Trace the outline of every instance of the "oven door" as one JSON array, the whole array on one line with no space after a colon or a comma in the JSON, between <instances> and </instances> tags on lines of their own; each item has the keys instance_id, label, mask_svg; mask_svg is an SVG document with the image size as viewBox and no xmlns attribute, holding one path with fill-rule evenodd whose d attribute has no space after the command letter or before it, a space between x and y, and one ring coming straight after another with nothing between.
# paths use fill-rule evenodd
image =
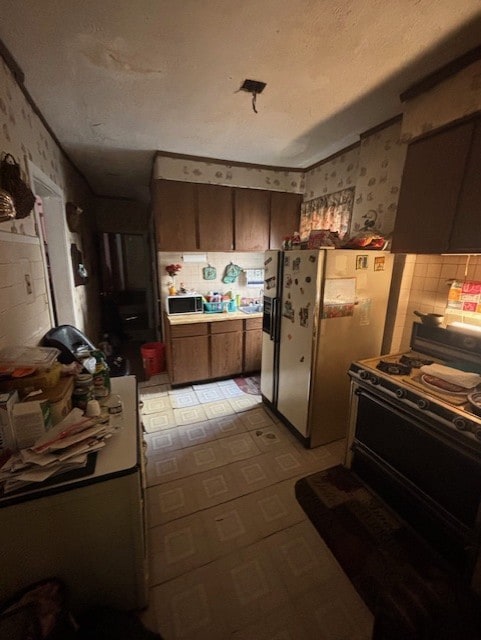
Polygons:
<instances>
[{"instance_id":1,"label":"oven door","mask_svg":"<svg viewBox=\"0 0 481 640\"><path fill-rule=\"evenodd\" d=\"M479 544L478 523L478 512L481 501L481 459L445 434L429 417L396 405L396 401L374 393L360 387L355 391L358 397L355 434L351 468L356 474L451 563L465 575L470 575Z\"/></svg>"}]
</instances>

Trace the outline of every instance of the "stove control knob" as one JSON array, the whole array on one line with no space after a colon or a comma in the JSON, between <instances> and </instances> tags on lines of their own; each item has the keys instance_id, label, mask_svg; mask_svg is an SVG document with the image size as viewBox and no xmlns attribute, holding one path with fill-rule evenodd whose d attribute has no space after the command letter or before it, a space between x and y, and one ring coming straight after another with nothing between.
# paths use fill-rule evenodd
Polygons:
<instances>
[{"instance_id":1,"label":"stove control knob","mask_svg":"<svg viewBox=\"0 0 481 640\"><path fill-rule=\"evenodd\" d=\"M407 397L407 392L405 389L399 388L397 390L396 388L395 395L398 397L396 398L402 399Z\"/></svg>"},{"instance_id":2,"label":"stove control knob","mask_svg":"<svg viewBox=\"0 0 481 640\"><path fill-rule=\"evenodd\" d=\"M419 409L426 410L429 408L429 401L425 399L421 398L419 398L417 402L417 407L418 405Z\"/></svg>"},{"instance_id":3,"label":"stove control knob","mask_svg":"<svg viewBox=\"0 0 481 640\"><path fill-rule=\"evenodd\" d=\"M461 417L457 417L453 419L453 423L456 428L457 429L461 431L465 431L469 430L469 425L468 421Z\"/></svg>"},{"instance_id":4,"label":"stove control knob","mask_svg":"<svg viewBox=\"0 0 481 640\"><path fill-rule=\"evenodd\" d=\"M380 381L378 377L374 375L371 375L370 380L371 384L376 385L378 385Z\"/></svg>"},{"instance_id":5,"label":"stove control knob","mask_svg":"<svg viewBox=\"0 0 481 640\"><path fill-rule=\"evenodd\" d=\"M369 379L370 375L368 371L362 370L361 370L359 374L359 375L362 380L366 380Z\"/></svg>"}]
</instances>

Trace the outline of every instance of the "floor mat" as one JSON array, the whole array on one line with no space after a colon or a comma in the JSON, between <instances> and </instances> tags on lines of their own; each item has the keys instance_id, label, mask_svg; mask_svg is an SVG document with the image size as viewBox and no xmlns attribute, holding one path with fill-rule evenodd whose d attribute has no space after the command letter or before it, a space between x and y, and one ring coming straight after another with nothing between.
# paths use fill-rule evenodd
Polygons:
<instances>
[{"instance_id":1,"label":"floor mat","mask_svg":"<svg viewBox=\"0 0 481 640\"><path fill-rule=\"evenodd\" d=\"M466 585L449 573L444 565L412 530L399 520L345 467L337 466L299 480L295 487L297 500L375 617L374 640L443 640L458 638L481 639L481 616L479 612L479 600Z\"/></svg>"},{"instance_id":2,"label":"floor mat","mask_svg":"<svg viewBox=\"0 0 481 640\"><path fill-rule=\"evenodd\" d=\"M249 377L239 377L234 379L238 387L245 393L255 395L261 395L260 384L260 376L251 376Z\"/></svg>"}]
</instances>

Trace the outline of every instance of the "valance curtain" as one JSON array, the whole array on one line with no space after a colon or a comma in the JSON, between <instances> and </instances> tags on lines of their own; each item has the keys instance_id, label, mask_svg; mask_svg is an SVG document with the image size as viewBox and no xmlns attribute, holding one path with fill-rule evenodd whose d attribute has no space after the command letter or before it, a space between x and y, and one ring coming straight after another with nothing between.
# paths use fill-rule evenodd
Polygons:
<instances>
[{"instance_id":1,"label":"valance curtain","mask_svg":"<svg viewBox=\"0 0 481 640\"><path fill-rule=\"evenodd\" d=\"M302 240L307 240L310 231L323 229L339 233L339 237L343 239L347 236L350 226L354 201L354 196L355 188L351 187L337 192L319 197L302 203L301 208L301 215L300 234Z\"/></svg>"}]
</instances>

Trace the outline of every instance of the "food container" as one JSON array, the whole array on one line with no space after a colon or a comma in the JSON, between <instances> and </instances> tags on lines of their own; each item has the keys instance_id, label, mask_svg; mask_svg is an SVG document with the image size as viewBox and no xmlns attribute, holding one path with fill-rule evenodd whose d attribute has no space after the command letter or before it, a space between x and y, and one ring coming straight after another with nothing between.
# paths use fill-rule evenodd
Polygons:
<instances>
[{"instance_id":1,"label":"food container","mask_svg":"<svg viewBox=\"0 0 481 640\"><path fill-rule=\"evenodd\" d=\"M52 425L54 425L61 421L72 409L72 395L74 387L74 376L65 376L60 378L59 382L52 388L44 390L42 394L36 395L32 399L43 401L46 400L50 403L50 410Z\"/></svg>"},{"instance_id":2,"label":"food container","mask_svg":"<svg viewBox=\"0 0 481 640\"><path fill-rule=\"evenodd\" d=\"M54 388L59 383L62 368L59 363L54 363L50 368L46 369L36 370L32 374L20 377L10 377L0 381L0 391L5 392L17 389L17 390L21 390L30 388L35 389L42 389L42 390Z\"/></svg>"},{"instance_id":3,"label":"food container","mask_svg":"<svg viewBox=\"0 0 481 640\"><path fill-rule=\"evenodd\" d=\"M29 367L33 367L36 369L47 369L51 367L57 359L58 355L60 354L60 350L52 347L29 347L19 345L2 348L0 351L0 366Z\"/></svg>"}]
</instances>

